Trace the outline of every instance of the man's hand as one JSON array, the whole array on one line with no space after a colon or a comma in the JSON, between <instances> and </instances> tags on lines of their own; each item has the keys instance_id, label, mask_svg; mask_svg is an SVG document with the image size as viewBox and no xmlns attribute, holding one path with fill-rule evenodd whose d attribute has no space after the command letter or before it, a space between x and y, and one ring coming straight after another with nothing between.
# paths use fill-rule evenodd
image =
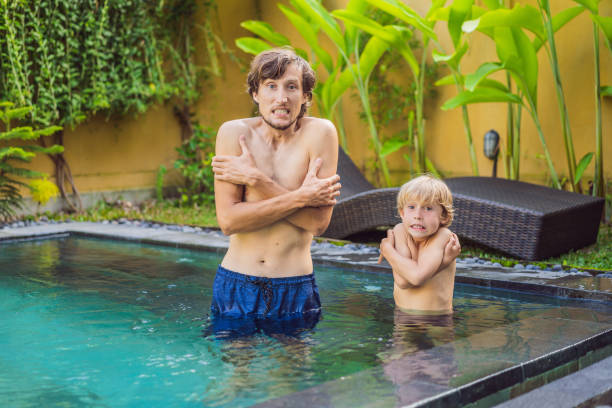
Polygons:
<instances>
[{"instance_id":1,"label":"man's hand","mask_svg":"<svg viewBox=\"0 0 612 408\"><path fill-rule=\"evenodd\" d=\"M451 236L445 247L442 262L440 266L445 267L452 263L459 255L461 251L460 241L455 233L451 233Z\"/></svg>"},{"instance_id":2,"label":"man's hand","mask_svg":"<svg viewBox=\"0 0 612 408\"><path fill-rule=\"evenodd\" d=\"M306 202L305 206L310 207L318 207L331 206L336 204L336 199L340 194L340 190L341 186L339 182L340 177L336 174L327 178L318 178L317 174L322 164L321 158L317 158L312 162L300 189L306 197L307 202Z\"/></svg>"},{"instance_id":3,"label":"man's hand","mask_svg":"<svg viewBox=\"0 0 612 408\"><path fill-rule=\"evenodd\" d=\"M386 259L388 252L395 249L395 239L394 234L392 228L387 231L387 237L382 239L380 245L380 255L378 259L377 263L381 263L384 256Z\"/></svg>"},{"instance_id":4,"label":"man's hand","mask_svg":"<svg viewBox=\"0 0 612 408\"><path fill-rule=\"evenodd\" d=\"M237 185L244 185L253 186L261 176L261 172L256 166L254 159L246 145L244 135L239 135L239 142L242 152L240 156L221 155L213 157L212 162L212 167L216 180L225 181Z\"/></svg>"}]
</instances>

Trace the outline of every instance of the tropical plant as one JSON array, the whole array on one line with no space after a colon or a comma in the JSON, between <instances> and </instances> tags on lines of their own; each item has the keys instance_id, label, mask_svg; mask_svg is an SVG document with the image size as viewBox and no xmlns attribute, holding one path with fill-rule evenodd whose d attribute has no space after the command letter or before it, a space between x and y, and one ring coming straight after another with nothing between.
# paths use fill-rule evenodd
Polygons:
<instances>
[{"instance_id":1,"label":"tropical plant","mask_svg":"<svg viewBox=\"0 0 612 408\"><path fill-rule=\"evenodd\" d=\"M602 125L602 115L601 100L604 95L612 96L612 87L608 86L602 86L600 78L600 58L599 31L601 30L607 48L612 54L612 17L607 17L599 15L599 0L574 0L590 10L590 16L593 21L594 55L594 68L596 107L596 126L595 143L596 147L595 156L595 168L593 180L593 189L592 194L595 196L606 197L606 192L603 173Z\"/></svg>"},{"instance_id":2,"label":"tropical plant","mask_svg":"<svg viewBox=\"0 0 612 408\"><path fill-rule=\"evenodd\" d=\"M454 84L459 94L464 91L464 77L461 72L460 64L462 59L468 50L468 45L463 37L462 24L472 17L473 0L461 0L452 2L450 6L445 8L432 6L432 11L428 14L431 20L441 20L446 21L446 26L452 41L454 49L452 53L448 54L443 54L441 44L436 44L436 49L432 50L434 61L445 64L451 71L450 75L439 80L436 84L441 85ZM479 175L478 164L474 147L469 115L466 105L461 106L462 112L462 117L473 175ZM491 8L497 7L497 0L491 2L487 2Z\"/></svg>"},{"instance_id":3,"label":"tropical plant","mask_svg":"<svg viewBox=\"0 0 612 408\"><path fill-rule=\"evenodd\" d=\"M0 149L0 219L6 220L14 216L16 210L22 208L23 204L22 189L29 189L33 192L33 196L36 201L43 191L45 197L40 197L40 202L53 196L53 184L47 180L45 174L20 167L15 163L29 163L37 153L52 154L60 154L64 147L56 145L45 148L27 143L58 131L59 127L55 126L39 129L34 129L30 126L23 126L11 127L16 122L21 121L29 115L33 108L29 107L15 108L13 102L0 102L0 119L4 128L0 133L0 142L4 145ZM24 178L35 179L33 184L28 184L23 181ZM12 145L15 140L20 141L20 146Z\"/></svg>"}]
</instances>

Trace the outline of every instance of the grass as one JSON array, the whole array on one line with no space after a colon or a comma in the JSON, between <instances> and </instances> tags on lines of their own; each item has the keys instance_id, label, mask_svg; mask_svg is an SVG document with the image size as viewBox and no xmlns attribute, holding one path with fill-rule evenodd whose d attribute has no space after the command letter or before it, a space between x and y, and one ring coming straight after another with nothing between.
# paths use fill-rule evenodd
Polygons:
<instances>
[{"instance_id":1,"label":"grass","mask_svg":"<svg viewBox=\"0 0 612 408\"><path fill-rule=\"evenodd\" d=\"M87 210L81 214L66 214L62 213L58 214L44 214L48 219L63 220L69 218L76 221L88 221L117 220L123 218L134 220L142 220L170 224L185 225L217 228L218 227L214 205L197 206L187 207L180 206L174 201L166 200L161 202L149 201L137 206L133 205L129 202L119 200L113 203L100 202L95 206Z\"/></svg>"},{"instance_id":2,"label":"grass","mask_svg":"<svg viewBox=\"0 0 612 408\"><path fill-rule=\"evenodd\" d=\"M100 202L96 205L82 214L44 214L50 219L62 220L68 218L78 221L91 221L114 220L123 218L135 220L136 219L171 224L218 228L214 204L189 207L179 206L176 201L165 200L161 202L149 201L138 206L119 200L113 203ZM560 264L570 267L583 268L598 271L612 271L612 222L601 223L597 241L594 245L564 254L560 256L533 263L542 266L553 264ZM477 257L497 262L505 266L512 266L517 263L525 263L519 259L508 257L492 250L469 245L465 242L462 246L462 257ZM358 240L364 242L372 241L372 235L370 239Z\"/></svg>"}]
</instances>

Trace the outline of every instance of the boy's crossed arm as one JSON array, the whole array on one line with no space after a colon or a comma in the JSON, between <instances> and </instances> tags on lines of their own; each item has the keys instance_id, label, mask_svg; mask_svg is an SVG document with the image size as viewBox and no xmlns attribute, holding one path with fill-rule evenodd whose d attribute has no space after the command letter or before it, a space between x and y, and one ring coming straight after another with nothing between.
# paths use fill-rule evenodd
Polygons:
<instances>
[{"instance_id":1,"label":"boy's crossed arm","mask_svg":"<svg viewBox=\"0 0 612 408\"><path fill-rule=\"evenodd\" d=\"M431 242L417 254L417 248L412 238L405 230L402 224L398 224L393 230L388 230L387 237L382 240L380 245L381 253L377 262L381 263L383 256L392 267L395 283L402 288L420 286L441 270L451 264L460 253L461 249L458 237L446 228L439 230Z\"/></svg>"}]
</instances>

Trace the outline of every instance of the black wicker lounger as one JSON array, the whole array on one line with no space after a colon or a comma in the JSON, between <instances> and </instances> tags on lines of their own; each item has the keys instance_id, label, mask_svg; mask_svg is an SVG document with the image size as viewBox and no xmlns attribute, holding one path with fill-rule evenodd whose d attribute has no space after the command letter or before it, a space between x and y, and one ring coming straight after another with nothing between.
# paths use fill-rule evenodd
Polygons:
<instances>
[{"instance_id":1,"label":"black wicker lounger","mask_svg":"<svg viewBox=\"0 0 612 408\"><path fill-rule=\"evenodd\" d=\"M596 241L599 225L604 204L603 199L513 180L483 177L462 177L446 179L445 181L453 193L455 216L451 229L460 236L485 246L522 259L539 260L554 256L592 244Z\"/></svg>"},{"instance_id":2,"label":"black wicker lounger","mask_svg":"<svg viewBox=\"0 0 612 408\"><path fill-rule=\"evenodd\" d=\"M322 236L331 238L342 239L353 234L374 229L381 226L390 226L401 222L396 210L396 198L399 188L386 188L376 189L362 174L347 154L339 147L338 172L342 186L341 194L334 208L330 225Z\"/></svg>"},{"instance_id":3,"label":"black wicker lounger","mask_svg":"<svg viewBox=\"0 0 612 408\"><path fill-rule=\"evenodd\" d=\"M455 217L451 229L462 238L522 259L539 260L592 244L596 239L604 203L603 199L549 188L528 183L497 178L479 177L462 177L445 179L454 196ZM341 177L342 189L329 226L323 236L331 238L342 239L361 232L373 230L378 227L394 225L401 221L397 214L396 197L399 188L388 188L376 189L368 182L345 152L340 147L339 152L338 173Z\"/></svg>"}]
</instances>

